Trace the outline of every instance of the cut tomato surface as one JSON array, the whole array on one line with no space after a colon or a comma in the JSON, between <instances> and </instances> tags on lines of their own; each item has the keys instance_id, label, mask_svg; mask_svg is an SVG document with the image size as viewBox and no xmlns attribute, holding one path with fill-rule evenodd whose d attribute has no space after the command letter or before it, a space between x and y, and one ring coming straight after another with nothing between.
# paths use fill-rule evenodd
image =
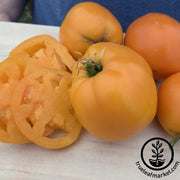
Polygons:
<instances>
[{"instance_id":1,"label":"cut tomato surface","mask_svg":"<svg viewBox=\"0 0 180 180\"><path fill-rule=\"evenodd\" d=\"M23 134L25 136L39 146L51 149L56 149L63 148L70 145L78 139L81 130L81 126L75 117L70 101L69 97L69 93L72 81L72 75L68 72L57 70L51 70L43 68L28 75L21 80L16 87L15 91L14 91L11 103L12 110L15 121L20 130ZM65 136L53 139L45 135L47 129L59 129L67 132Z\"/></svg>"},{"instance_id":2,"label":"cut tomato surface","mask_svg":"<svg viewBox=\"0 0 180 180\"><path fill-rule=\"evenodd\" d=\"M16 47L11 51L9 56L14 56L21 53L25 52L29 54L29 55L37 66L38 66L57 69L64 70L67 68L71 71L71 70L75 63L75 61L72 57L68 52L67 48L64 46L54 38L52 36L46 35L37 35L39 36L35 36L24 41Z\"/></svg>"},{"instance_id":3,"label":"cut tomato surface","mask_svg":"<svg viewBox=\"0 0 180 180\"><path fill-rule=\"evenodd\" d=\"M15 123L14 119L12 115L11 106L11 102L12 94L15 88L19 81L23 76L24 67L26 66L27 60L26 56L25 55L21 55L14 58L9 58L2 63L0 65L0 140L1 142L10 143L15 143L19 144L29 142L29 141L19 130Z\"/></svg>"}]
</instances>

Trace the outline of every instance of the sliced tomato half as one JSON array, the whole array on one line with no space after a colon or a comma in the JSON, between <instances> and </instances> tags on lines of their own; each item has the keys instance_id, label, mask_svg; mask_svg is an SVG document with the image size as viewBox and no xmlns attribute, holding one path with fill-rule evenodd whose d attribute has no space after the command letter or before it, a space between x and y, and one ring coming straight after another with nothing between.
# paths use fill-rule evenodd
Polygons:
<instances>
[{"instance_id":1,"label":"sliced tomato half","mask_svg":"<svg viewBox=\"0 0 180 180\"><path fill-rule=\"evenodd\" d=\"M46 148L53 149L57 149L66 147L70 145L78 139L81 130L81 126L75 117L70 101L69 97L69 93L72 81L72 75L68 72L57 70L51 70L43 68L23 78L17 85L12 98L11 105L14 118L16 123L23 135L38 145ZM47 128L59 129L67 132L65 136L53 139L44 135Z\"/></svg>"},{"instance_id":2,"label":"sliced tomato half","mask_svg":"<svg viewBox=\"0 0 180 180\"><path fill-rule=\"evenodd\" d=\"M23 76L25 65L26 67L27 60L26 55L19 55L15 58L9 58L2 63L0 65L0 140L1 142L10 143L15 143L20 144L25 143L30 141L21 133L19 129L16 125L12 114L11 107L11 102L12 94L16 86L20 80Z\"/></svg>"}]
</instances>

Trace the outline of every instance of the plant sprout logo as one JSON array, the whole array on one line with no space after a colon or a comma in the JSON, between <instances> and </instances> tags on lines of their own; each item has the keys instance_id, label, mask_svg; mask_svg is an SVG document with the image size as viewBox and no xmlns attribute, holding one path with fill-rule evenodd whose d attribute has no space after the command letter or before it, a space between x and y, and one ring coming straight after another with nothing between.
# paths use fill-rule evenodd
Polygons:
<instances>
[{"instance_id":1,"label":"plant sprout logo","mask_svg":"<svg viewBox=\"0 0 180 180\"><path fill-rule=\"evenodd\" d=\"M162 138L156 137L157 138L148 139L150 140L146 141L141 150L141 158L144 164L149 168L153 170L162 170L169 166L173 160L174 156L174 152L172 147L170 143L166 140Z\"/></svg>"},{"instance_id":2,"label":"plant sprout logo","mask_svg":"<svg viewBox=\"0 0 180 180\"><path fill-rule=\"evenodd\" d=\"M150 164L155 167L160 167L165 163L165 159L159 159L161 158L165 155L162 154L164 150L165 149L161 148L162 146L162 142L161 144L159 140L157 140L155 144L153 142L152 145L153 149L152 150L152 154L153 152L152 158L156 158L154 159L149 159Z\"/></svg>"}]
</instances>

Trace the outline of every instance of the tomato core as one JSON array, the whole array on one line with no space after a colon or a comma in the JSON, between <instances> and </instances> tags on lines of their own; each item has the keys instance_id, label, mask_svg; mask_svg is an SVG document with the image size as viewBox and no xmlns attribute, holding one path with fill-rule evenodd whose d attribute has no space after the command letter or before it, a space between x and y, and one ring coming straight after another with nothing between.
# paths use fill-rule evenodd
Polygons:
<instances>
[{"instance_id":1,"label":"tomato core","mask_svg":"<svg viewBox=\"0 0 180 180\"><path fill-rule=\"evenodd\" d=\"M103 65L102 67L101 61L97 62L93 61L95 60L89 59L83 59L83 61L80 61L86 71L88 76L91 77L95 76L97 74L103 70Z\"/></svg>"}]
</instances>

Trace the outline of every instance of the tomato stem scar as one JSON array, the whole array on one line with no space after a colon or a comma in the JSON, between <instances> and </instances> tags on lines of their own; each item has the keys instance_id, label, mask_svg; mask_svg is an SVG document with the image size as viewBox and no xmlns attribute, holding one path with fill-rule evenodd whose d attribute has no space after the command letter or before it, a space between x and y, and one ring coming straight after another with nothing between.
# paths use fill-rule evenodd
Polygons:
<instances>
[{"instance_id":1,"label":"tomato stem scar","mask_svg":"<svg viewBox=\"0 0 180 180\"><path fill-rule=\"evenodd\" d=\"M91 40L93 39L87 37L87 36L82 35L82 39L86 42L91 45L96 43L103 42L109 42L108 38L107 40L108 29L106 28L104 32L103 36L95 40Z\"/></svg>"}]
</instances>

